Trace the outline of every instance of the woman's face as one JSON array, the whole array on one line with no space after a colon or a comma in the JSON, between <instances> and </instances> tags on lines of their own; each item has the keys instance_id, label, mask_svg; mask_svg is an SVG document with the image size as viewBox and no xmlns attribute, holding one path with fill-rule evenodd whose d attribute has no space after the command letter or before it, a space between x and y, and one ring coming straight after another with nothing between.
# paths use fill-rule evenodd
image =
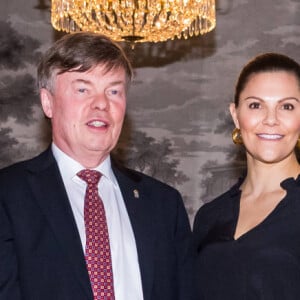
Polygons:
<instances>
[{"instance_id":1,"label":"woman's face","mask_svg":"<svg viewBox=\"0 0 300 300\"><path fill-rule=\"evenodd\" d=\"M240 95L238 108L232 103L230 106L230 111L236 127L240 129L242 138L247 152L247 157L266 163L274 163L282 161L294 154L294 149L300 134L300 90L299 83L296 76L292 73L281 71L263 72L252 75Z\"/></svg>"}]
</instances>

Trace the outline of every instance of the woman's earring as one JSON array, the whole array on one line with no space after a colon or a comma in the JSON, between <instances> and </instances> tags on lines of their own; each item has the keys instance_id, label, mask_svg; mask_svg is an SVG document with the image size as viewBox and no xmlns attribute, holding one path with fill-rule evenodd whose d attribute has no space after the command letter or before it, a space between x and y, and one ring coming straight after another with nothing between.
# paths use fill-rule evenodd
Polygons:
<instances>
[{"instance_id":1,"label":"woman's earring","mask_svg":"<svg viewBox=\"0 0 300 300\"><path fill-rule=\"evenodd\" d=\"M234 143L234 144L241 145L243 144L243 140L242 138L240 129L236 128L232 131L232 139Z\"/></svg>"}]
</instances>

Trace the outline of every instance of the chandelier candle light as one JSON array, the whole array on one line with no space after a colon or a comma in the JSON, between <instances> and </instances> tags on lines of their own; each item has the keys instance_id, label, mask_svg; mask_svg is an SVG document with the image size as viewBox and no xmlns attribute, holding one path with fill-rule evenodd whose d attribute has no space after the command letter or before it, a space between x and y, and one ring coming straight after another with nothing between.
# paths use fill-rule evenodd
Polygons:
<instances>
[{"instance_id":1,"label":"chandelier candle light","mask_svg":"<svg viewBox=\"0 0 300 300\"><path fill-rule=\"evenodd\" d=\"M139 42L159 42L177 38L186 38L201 35L213 30L216 24L215 4L215 0L52 0L51 17L51 22L54 28L58 30L67 32L86 31L97 32L108 36L115 41L127 41L132 43Z\"/></svg>"}]
</instances>

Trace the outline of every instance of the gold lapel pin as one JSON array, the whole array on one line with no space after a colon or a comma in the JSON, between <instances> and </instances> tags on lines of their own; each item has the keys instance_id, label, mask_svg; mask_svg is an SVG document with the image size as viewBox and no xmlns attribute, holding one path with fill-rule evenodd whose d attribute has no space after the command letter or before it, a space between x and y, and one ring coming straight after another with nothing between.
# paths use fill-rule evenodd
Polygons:
<instances>
[{"instance_id":1,"label":"gold lapel pin","mask_svg":"<svg viewBox=\"0 0 300 300\"><path fill-rule=\"evenodd\" d=\"M139 191L136 189L133 190L134 197L138 199L139 197Z\"/></svg>"}]
</instances>

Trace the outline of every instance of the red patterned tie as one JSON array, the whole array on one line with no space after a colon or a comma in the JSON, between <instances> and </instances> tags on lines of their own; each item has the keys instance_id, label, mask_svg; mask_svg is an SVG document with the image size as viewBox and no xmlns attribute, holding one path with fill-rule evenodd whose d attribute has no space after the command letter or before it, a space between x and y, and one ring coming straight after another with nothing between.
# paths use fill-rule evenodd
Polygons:
<instances>
[{"instance_id":1,"label":"red patterned tie","mask_svg":"<svg viewBox=\"0 0 300 300\"><path fill-rule=\"evenodd\" d=\"M98 185L101 175L99 171L85 169L76 174L87 183L87 187L85 197L84 212L84 216L86 236L86 250L85 255L87 267L94 295L94 300L114 300L113 277L109 238L107 225L104 206L102 201L98 193Z\"/></svg>"}]
</instances>

